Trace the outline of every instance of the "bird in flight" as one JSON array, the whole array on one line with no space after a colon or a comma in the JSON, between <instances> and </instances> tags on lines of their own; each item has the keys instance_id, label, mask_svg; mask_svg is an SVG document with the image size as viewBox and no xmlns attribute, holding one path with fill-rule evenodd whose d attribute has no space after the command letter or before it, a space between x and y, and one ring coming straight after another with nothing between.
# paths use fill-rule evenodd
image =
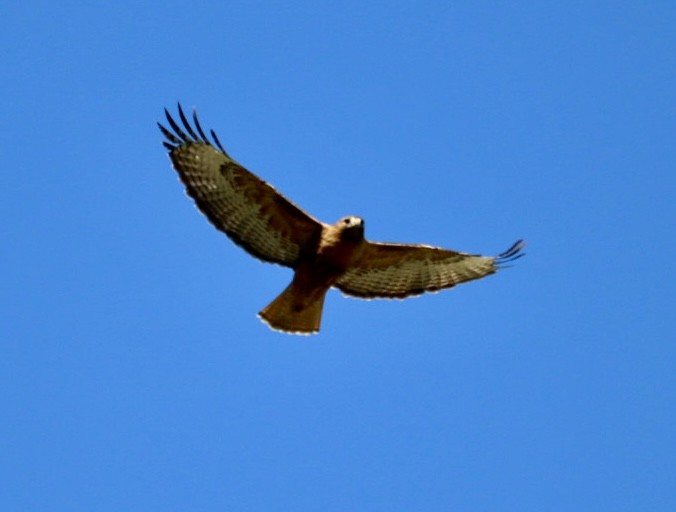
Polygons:
<instances>
[{"instance_id":1,"label":"bird in flight","mask_svg":"<svg viewBox=\"0 0 676 512\"><path fill-rule=\"evenodd\" d=\"M171 131L158 122L159 127L166 139L163 143L168 150L173 166L197 207L217 229L223 232L255 258L292 268L294 272L292 281L283 292L259 313L259 317L273 329L290 333L309 334L319 332L325 295L332 286L347 295L362 298L403 298L452 287L461 283L485 277L524 255L525 241L519 240L504 252L494 257L470 254L424 245L371 242L365 239L365 225L363 219L353 216L344 217L332 225L319 221L288 200L273 187L232 159L224 149L212 129L209 138L202 128L194 111L192 126L178 104L178 110L181 126L164 110Z\"/></svg>"}]
</instances>

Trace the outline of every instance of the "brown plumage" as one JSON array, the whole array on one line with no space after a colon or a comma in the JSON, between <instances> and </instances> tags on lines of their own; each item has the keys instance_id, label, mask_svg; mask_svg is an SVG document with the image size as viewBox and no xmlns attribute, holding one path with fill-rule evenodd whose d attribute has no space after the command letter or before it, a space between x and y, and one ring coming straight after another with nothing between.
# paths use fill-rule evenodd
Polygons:
<instances>
[{"instance_id":1,"label":"brown plumage","mask_svg":"<svg viewBox=\"0 0 676 512\"><path fill-rule=\"evenodd\" d=\"M341 219L334 225L325 224L315 219L288 200L267 183L244 168L228 155L212 130L210 140L201 128L197 116L193 113L194 128L190 125L179 104L178 110L183 129L164 111L173 132L158 123L174 166L189 195L214 226L225 233L236 243L257 258L289 267L294 270L293 280L281 294L260 312L259 316L272 328L286 332L307 334L319 332L325 294L332 286L351 296L366 298L401 298L429 291L436 291L495 273L501 266L522 256L525 243L519 240L508 250L496 257L474 255L423 245L376 243L364 240L364 220L352 216Z\"/></svg>"}]
</instances>

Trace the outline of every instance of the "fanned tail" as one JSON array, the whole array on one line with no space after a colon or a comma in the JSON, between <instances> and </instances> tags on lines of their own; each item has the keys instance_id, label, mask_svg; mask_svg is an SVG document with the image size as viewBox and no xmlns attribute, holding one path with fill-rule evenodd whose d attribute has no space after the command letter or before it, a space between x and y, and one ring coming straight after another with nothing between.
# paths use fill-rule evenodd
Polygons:
<instances>
[{"instance_id":1,"label":"fanned tail","mask_svg":"<svg viewBox=\"0 0 676 512\"><path fill-rule=\"evenodd\" d=\"M324 301L328 289L324 288L309 294L301 292L296 283L292 282L281 294L260 312L258 316L272 329L289 333L304 334L313 334L319 332Z\"/></svg>"}]
</instances>

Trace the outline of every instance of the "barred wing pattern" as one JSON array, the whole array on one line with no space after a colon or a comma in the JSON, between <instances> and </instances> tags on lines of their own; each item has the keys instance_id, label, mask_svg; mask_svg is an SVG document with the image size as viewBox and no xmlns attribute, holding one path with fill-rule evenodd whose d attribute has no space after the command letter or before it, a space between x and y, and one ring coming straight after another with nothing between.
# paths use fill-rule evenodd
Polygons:
<instances>
[{"instance_id":1,"label":"barred wing pattern","mask_svg":"<svg viewBox=\"0 0 676 512\"><path fill-rule=\"evenodd\" d=\"M250 172L232 159L222 147L215 133L211 130L212 141L206 136L199 123L197 116L193 111L194 130L188 121L179 103L178 110L183 129L179 126L165 109L167 120L173 132L157 123L166 138L164 145L168 149L173 166L199 209L215 227L227 234L233 241L259 259L294 268L302 254L314 252L320 240L322 224L288 200L267 183Z\"/></svg>"},{"instance_id":2,"label":"barred wing pattern","mask_svg":"<svg viewBox=\"0 0 676 512\"><path fill-rule=\"evenodd\" d=\"M347 295L363 298L402 298L452 287L461 283L481 278L494 273L500 268L524 255L525 242L519 240L510 249L495 257L489 257L469 254L423 245L410 245L366 242L364 251L350 269L338 279L335 286Z\"/></svg>"}]
</instances>

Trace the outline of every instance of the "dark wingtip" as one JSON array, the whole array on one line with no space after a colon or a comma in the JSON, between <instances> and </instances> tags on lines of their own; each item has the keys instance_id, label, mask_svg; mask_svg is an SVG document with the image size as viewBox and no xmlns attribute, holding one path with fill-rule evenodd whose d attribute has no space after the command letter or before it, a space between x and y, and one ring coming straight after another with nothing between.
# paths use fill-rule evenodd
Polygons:
<instances>
[{"instance_id":1,"label":"dark wingtip","mask_svg":"<svg viewBox=\"0 0 676 512\"><path fill-rule=\"evenodd\" d=\"M184 142L190 142L190 139L188 137L179 126L172 117L169 113L165 107L165 113L168 122L175 134Z\"/></svg>"},{"instance_id":2,"label":"dark wingtip","mask_svg":"<svg viewBox=\"0 0 676 512\"><path fill-rule=\"evenodd\" d=\"M164 111L165 117L170 124L174 123L173 122L173 120L167 108L165 106Z\"/></svg>"},{"instance_id":3,"label":"dark wingtip","mask_svg":"<svg viewBox=\"0 0 676 512\"><path fill-rule=\"evenodd\" d=\"M174 149L183 142L179 139L160 123L158 122L157 124L159 128L167 140L163 142L165 146L171 149Z\"/></svg>"},{"instance_id":4,"label":"dark wingtip","mask_svg":"<svg viewBox=\"0 0 676 512\"><path fill-rule=\"evenodd\" d=\"M195 132L190 124L187 119L179 102L178 109L179 115L184 127L195 142L199 141L204 142L198 136Z\"/></svg>"},{"instance_id":5,"label":"dark wingtip","mask_svg":"<svg viewBox=\"0 0 676 512\"><path fill-rule=\"evenodd\" d=\"M225 155L229 157L229 156L221 144L216 134L213 129L209 131L210 132L214 141L217 146Z\"/></svg>"},{"instance_id":6,"label":"dark wingtip","mask_svg":"<svg viewBox=\"0 0 676 512\"><path fill-rule=\"evenodd\" d=\"M502 253L495 257L495 261L498 266L503 267L507 264L513 262L518 259L522 257L526 254L524 250L527 244L525 240L518 240L508 249Z\"/></svg>"},{"instance_id":7,"label":"dark wingtip","mask_svg":"<svg viewBox=\"0 0 676 512\"><path fill-rule=\"evenodd\" d=\"M199 134L200 134L201 140L208 143L209 141L208 137L205 134L199 122L197 114L196 109L193 108L193 120L196 128Z\"/></svg>"},{"instance_id":8,"label":"dark wingtip","mask_svg":"<svg viewBox=\"0 0 676 512\"><path fill-rule=\"evenodd\" d=\"M158 126L167 140L162 143L170 150L175 149L181 145L187 143L203 143L211 146L215 146L229 158L231 158L224 149L214 131L210 130L213 142L207 137L198 120L196 111L193 108L193 120L195 129L190 123L182 108L180 102L176 102L180 121L183 125L183 128L173 119L166 107L164 112L171 131L158 122ZM184 128L187 133L184 132Z\"/></svg>"}]
</instances>

